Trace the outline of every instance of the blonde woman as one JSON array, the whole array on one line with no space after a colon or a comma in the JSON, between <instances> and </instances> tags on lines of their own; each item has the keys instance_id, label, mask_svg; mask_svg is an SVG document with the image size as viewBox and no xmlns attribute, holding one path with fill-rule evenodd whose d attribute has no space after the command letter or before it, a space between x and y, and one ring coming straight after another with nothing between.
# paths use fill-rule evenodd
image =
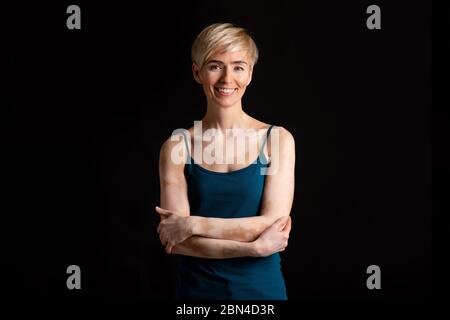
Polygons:
<instances>
[{"instance_id":1,"label":"blonde woman","mask_svg":"<svg viewBox=\"0 0 450 320\"><path fill-rule=\"evenodd\" d=\"M176 283L176 298L181 299L263 299L286 300L287 296L279 252L286 248L291 227L290 211L292 206L294 190L295 147L293 136L283 127L270 125L253 118L242 109L242 98L252 79L254 67L258 59L258 50L253 40L245 29L228 23L210 25L197 36L192 47L192 68L194 79L202 86L206 97L207 109L203 119L181 135L173 135L164 142L160 151L160 169L161 205L154 210L162 217L157 230L167 253L179 255ZM222 154L223 146L231 145L235 138L237 147L236 155L227 148L224 161L209 161L205 151L215 147L215 160ZM175 159L177 154L181 154L182 161ZM258 148L250 148L253 143Z\"/></svg>"}]
</instances>

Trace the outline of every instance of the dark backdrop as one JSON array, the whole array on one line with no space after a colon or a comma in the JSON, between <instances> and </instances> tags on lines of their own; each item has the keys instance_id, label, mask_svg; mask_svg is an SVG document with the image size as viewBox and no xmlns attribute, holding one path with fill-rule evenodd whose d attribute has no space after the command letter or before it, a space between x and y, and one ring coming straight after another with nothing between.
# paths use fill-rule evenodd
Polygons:
<instances>
[{"instance_id":1,"label":"dark backdrop","mask_svg":"<svg viewBox=\"0 0 450 320\"><path fill-rule=\"evenodd\" d=\"M9 120L5 121L6 135L3 180L7 187L2 215L2 291L12 297L88 297L170 299L173 293L173 257L165 255L156 232L158 219L153 209L159 202L158 158L160 145L177 128L188 128L205 113L205 98L191 75L190 44L202 28L214 22L232 22L248 28L260 50L260 59L243 102L244 110L260 120L287 128L295 137L297 150L295 198L292 211L293 223L289 247L281 256L290 299L344 299L372 301L431 297L431 7L424 1L279 1L188 1L140 4L127 2L93 4L87 1L67 2L51 5L21 5L5 12L8 17L8 73ZM80 265L82 273L82 290L73 292L66 288L66 267L72 264ZM66 25L66 7L77 3L81 9L81 30L67 30ZM371 3L381 6L382 30L368 30L366 9ZM366 268L373 263L381 268L381 290L368 290Z\"/></svg>"}]
</instances>

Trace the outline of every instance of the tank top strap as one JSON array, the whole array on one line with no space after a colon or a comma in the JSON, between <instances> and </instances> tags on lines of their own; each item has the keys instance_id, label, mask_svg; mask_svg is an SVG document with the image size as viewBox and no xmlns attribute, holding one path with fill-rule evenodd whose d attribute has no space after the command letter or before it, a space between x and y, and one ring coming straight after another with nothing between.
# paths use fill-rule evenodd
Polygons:
<instances>
[{"instance_id":1,"label":"tank top strap","mask_svg":"<svg viewBox=\"0 0 450 320\"><path fill-rule=\"evenodd\" d=\"M271 125L267 131L266 134L266 136L261 145L261 149L260 147L261 152L263 152L263 150L267 141L267 140L269 137L271 131L274 126L275 125Z\"/></svg>"},{"instance_id":2,"label":"tank top strap","mask_svg":"<svg viewBox=\"0 0 450 320\"><path fill-rule=\"evenodd\" d=\"M186 136L186 130L182 130L181 132L183 136L183 140L184 140L187 152L187 156L186 163L191 163L191 158L190 149L191 151L190 145L190 141L187 140L189 140ZM263 140L261 144L260 150L262 150L259 152L263 154L263 151L268 138L274 125L271 125L268 129L266 133L266 137Z\"/></svg>"},{"instance_id":3,"label":"tank top strap","mask_svg":"<svg viewBox=\"0 0 450 320\"><path fill-rule=\"evenodd\" d=\"M189 139L186 136L186 132L189 132L186 130L182 130L181 132L183 136L183 139L185 143L187 153L186 158L186 163L190 163L191 162L190 147L190 141L188 142Z\"/></svg>"}]
</instances>

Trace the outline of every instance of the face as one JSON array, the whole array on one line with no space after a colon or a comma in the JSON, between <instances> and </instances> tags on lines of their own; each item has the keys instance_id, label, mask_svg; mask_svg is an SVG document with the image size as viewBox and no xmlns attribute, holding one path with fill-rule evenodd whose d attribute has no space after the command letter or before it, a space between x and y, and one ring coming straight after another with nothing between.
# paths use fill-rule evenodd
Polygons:
<instances>
[{"instance_id":1,"label":"face","mask_svg":"<svg viewBox=\"0 0 450 320\"><path fill-rule=\"evenodd\" d=\"M244 51L228 52L221 52L214 54L206 61L200 70L194 62L193 69L194 77L198 83L202 84L208 103L212 103L221 107L231 107L241 102L242 97L247 87L251 81L252 76L251 63L248 56L248 51Z\"/></svg>"}]
</instances>

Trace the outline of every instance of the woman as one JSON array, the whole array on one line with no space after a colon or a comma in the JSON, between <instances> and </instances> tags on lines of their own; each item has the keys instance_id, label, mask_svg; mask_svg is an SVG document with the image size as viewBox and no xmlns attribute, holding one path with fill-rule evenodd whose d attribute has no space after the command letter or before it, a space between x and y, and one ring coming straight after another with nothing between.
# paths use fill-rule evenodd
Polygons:
<instances>
[{"instance_id":1,"label":"woman","mask_svg":"<svg viewBox=\"0 0 450 320\"><path fill-rule=\"evenodd\" d=\"M178 299L287 299L286 289L280 266L279 252L285 250L291 226L290 214L294 191L295 146L293 136L283 127L269 125L246 114L242 107L242 97L252 78L253 69L258 59L258 49L245 29L227 23L210 25L196 37L192 47L192 69L195 80L202 85L207 101L207 111L201 122L183 133L181 142L171 137L161 146L160 163L161 208L156 207L155 211L161 215L161 221L157 230L167 253L180 254L176 282L176 295ZM221 153L221 146L228 145L235 137L239 141L236 156L227 148L227 161L202 161L205 151L212 146L216 146L214 152L216 156ZM244 139L257 143L259 149L252 151L248 144L242 143ZM182 161L175 161L174 156L181 144ZM244 137L236 132L254 132ZM209 141L212 136L215 144ZM237 161L244 158L244 163Z\"/></svg>"}]
</instances>

